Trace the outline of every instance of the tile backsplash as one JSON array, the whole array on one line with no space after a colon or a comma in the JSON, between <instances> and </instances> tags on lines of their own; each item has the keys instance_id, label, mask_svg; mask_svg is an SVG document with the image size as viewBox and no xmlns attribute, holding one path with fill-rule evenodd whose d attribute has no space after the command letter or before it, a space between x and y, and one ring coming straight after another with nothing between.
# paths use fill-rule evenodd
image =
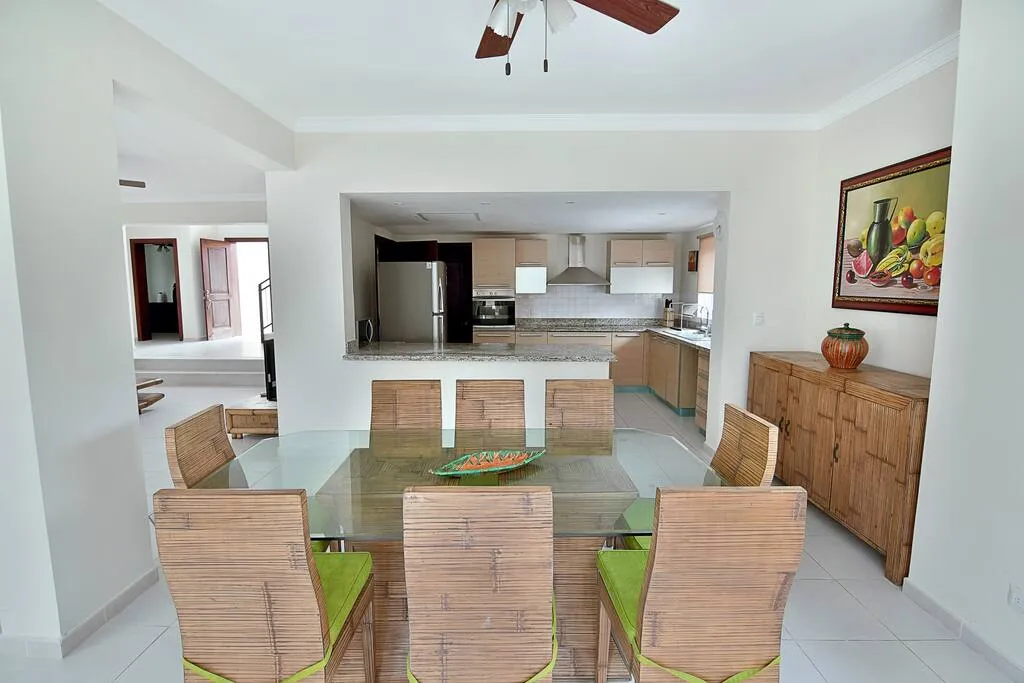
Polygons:
<instances>
[{"instance_id":1,"label":"tile backsplash","mask_svg":"<svg viewBox=\"0 0 1024 683\"><path fill-rule=\"evenodd\" d=\"M657 294L608 294L606 286L554 286L549 288L547 294L517 295L516 300L516 318L656 318L662 315L665 297Z\"/></svg>"}]
</instances>

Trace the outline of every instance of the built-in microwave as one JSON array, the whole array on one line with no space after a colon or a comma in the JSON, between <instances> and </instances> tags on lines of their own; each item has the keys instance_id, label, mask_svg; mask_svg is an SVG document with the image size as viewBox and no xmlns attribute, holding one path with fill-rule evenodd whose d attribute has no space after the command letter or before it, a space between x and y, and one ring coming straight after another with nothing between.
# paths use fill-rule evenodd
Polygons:
<instances>
[{"instance_id":1,"label":"built-in microwave","mask_svg":"<svg viewBox=\"0 0 1024 683\"><path fill-rule=\"evenodd\" d=\"M473 323L474 327L483 326L492 327L499 326L506 327L515 325L515 298L512 292L504 290L473 290Z\"/></svg>"}]
</instances>

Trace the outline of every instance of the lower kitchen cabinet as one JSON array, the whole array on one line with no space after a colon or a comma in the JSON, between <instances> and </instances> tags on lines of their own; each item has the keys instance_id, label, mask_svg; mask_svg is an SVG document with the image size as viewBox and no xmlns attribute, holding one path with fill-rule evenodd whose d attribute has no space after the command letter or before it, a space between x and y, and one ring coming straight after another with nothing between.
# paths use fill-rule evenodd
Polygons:
<instances>
[{"instance_id":1,"label":"lower kitchen cabinet","mask_svg":"<svg viewBox=\"0 0 1024 683\"><path fill-rule=\"evenodd\" d=\"M697 371L696 388L695 411L695 424L701 430L706 431L710 364L710 351L701 348L697 353Z\"/></svg>"},{"instance_id":2,"label":"lower kitchen cabinet","mask_svg":"<svg viewBox=\"0 0 1024 683\"><path fill-rule=\"evenodd\" d=\"M486 343L516 344L516 334L514 331L488 330L482 330L474 329L473 334L473 344Z\"/></svg>"},{"instance_id":3,"label":"lower kitchen cabinet","mask_svg":"<svg viewBox=\"0 0 1024 683\"><path fill-rule=\"evenodd\" d=\"M900 583L908 575L930 382L924 378L865 365L855 372L833 371L819 354L804 352L751 353L748 392L748 410L777 425L780 431L776 476L787 484L805 487L810 501L886 556L885 573L891 582Z\"/></svg>"},{"instance_id":4,"label":"lower kitchen cabinet","mask_svg":"<svg viewBox=\"0 0 1024 683\"><path fill-rule=\"evenodd\" d=\"M519 345L548 344L547 332L542 331L538 332L521 332L517 331L515 335L515 343Z\"/></svg>"},{"instance_id":5,"label":"lower kitchen cabinet","mask_svg":"<svg viewBox=\"0 0 1024 683\"><path fill-rule=\"evenodd\" d=\"M612 345L612 338L611 333L603 332L565 332L553 331L548 333L548 343L553 344L580 344L605 347L610 350Z\"/></svg>"},{"instance_id":6,"label":"lower kitchen cabinet","mask_svg":"<svg viewBox=\"0 0 1024 683\"><path fill-rule=\"evenodd\" d=\"M645 367L644 339L642 332L617 332L612 334L612 349L617 361L611 365L611 376L616 387L625 386L644 386Z\"/></svg>"}]
</instances>

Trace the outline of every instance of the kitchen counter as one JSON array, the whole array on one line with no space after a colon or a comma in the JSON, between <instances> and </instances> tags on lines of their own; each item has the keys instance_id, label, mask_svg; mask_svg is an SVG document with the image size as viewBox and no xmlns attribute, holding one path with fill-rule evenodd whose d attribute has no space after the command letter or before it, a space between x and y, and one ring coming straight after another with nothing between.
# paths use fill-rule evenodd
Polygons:
<instances>
[{"instance_id":1,"label":"kitchen counter","mask_svg":"<svg viewBox=\"0 0 1024 683\"><path fill-rule=\"evenodd\" d=\"M636 332L649 331L703 350L711 351L711 338L695 339L677 330L663 327L661 319L655 318L524 318L516 321L516 332Z\"/></svg>"},{"instance_id":2,"label":"kitchen counter","mask_svg":"<svg viewBox=\"0 0 1024 683\"><path fill-rule=\"evenodd\" d=\"M527 345L499 344L446 344L441 346L425 343L380 342L360 348L344 356L344 360L361 361L467 361L490 362L510 361L529 362L560 362L609 363L615 360L614 354L607 349L582 345L557 345L549 344Z\"/></svg>"},{"instance_id":3,"label":"kitchen counter","mask_svg":"<svg viewBox=\"0 0 1024 683\"><path fill-rule=\"evenodd\" d=\"M521 318L516 321L516 330L523 332L539 331L590 332L631 332L642 331L661 324L661 320L657 318Z\"/></svg>"}]
</instances>

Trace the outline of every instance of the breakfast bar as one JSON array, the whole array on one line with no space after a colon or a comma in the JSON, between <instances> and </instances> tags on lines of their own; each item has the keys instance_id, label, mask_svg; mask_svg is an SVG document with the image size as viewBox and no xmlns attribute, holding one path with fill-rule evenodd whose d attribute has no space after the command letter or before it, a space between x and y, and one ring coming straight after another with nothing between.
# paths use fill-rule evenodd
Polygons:
<instances>
[{"instance_id":1,"label":"breakfast bar","mask_svg":"<svg viewBox=\"0 0 1024 683\"><path fill-rule=\"evenodd\" d=\"M441 380L443 428L454 428L455 385L458 379L490 379L523 380L525 390L525 419L527 428L544 428L545 381L549 379L609 379L609 366L616 359L609 349L578 345L450 344L390 343L384 342L362 347L344 356L346 392L350 397L369 396L373 380L407 380L424 379ZM345 429L365 429L370 420L370 404L360 400L346 400L348 408L339 419Z\"/></svg>"}]
</instances>

